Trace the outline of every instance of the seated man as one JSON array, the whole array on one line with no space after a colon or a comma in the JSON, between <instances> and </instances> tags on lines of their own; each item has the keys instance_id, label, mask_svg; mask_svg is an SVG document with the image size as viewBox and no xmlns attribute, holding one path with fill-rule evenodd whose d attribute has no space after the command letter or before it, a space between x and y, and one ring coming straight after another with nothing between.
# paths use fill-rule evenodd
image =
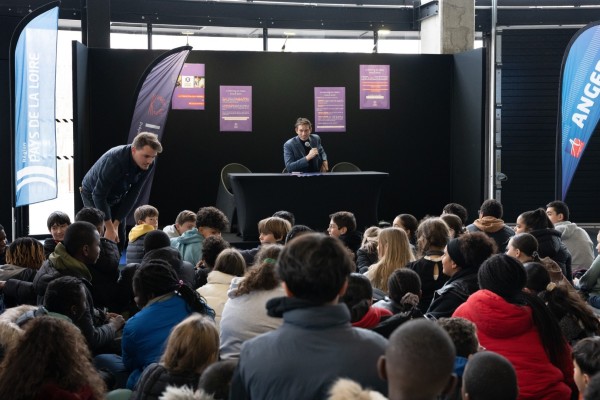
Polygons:
<instances>
[{"instance_id":1,"label":"seated man","mask_svg":"<svg viewBox=\"0 0 600 400\"><path fill-rule=\"evenodd\" d=\"M312 125L309 119L303 118L298 118L295 124L295 131L298 136L288 140L284 145L284 160L285 166L288 172L326 172L329 170L328 165L327 156L321 144L321 138L317 135L311 135L312 131Z\"/></svg>"},{"instance_id":2,"label":"seated man","mask_svg":"<svg viewBox=\"0 0 600 400\"><path fill-rule=\"evenodd\" d=\"M567 204L561 201L556 200L547 204L546 214L553 224L555 229L561 233L561 239L571 254L572 258L571 267L573 271L581 269L589 269L594 259L594 244L586 231L574 223L569 221L570 213Z\"/></svg>"},{"instance_id":3,"label":"seated man","mask_svg":"<svg viewBox=\"0 0 600 400\"><path fill-rule=\"evenodd\" d=\"M283 325L276 330L263 334L245 342L242 347L239 364L233 378L230 398L237 399L310 399L325 398L330 387L338 377L343 376L383 393L387 393L385 383L377 376L377 360L385 351L387 340L372 331L351 327L349 311L345 304L340 304L339 299L344 293L348 284L348 277L355 267L348 253L336 239L319 234L306 234L291 241L279 256L277 267L287 297L273 298L267 302L268 315L275 317L283 317Z\"/></svg>"},{"instance_id":4,"label":"seated man","mask_svg":"<svg viewBox=\"0 0 600 400\"><path fill-rule=\"evenodd\" d=\"M502 219L503 213L503 207L501 203L494 199L488 199L482 203L479 212L479 219L475 220L474 223L467 226L467 232L473 232L482 231L495 241L497 245L499 253L504 253L509 240L515 233L511 228L506 225Z\"/></svg>"}]
</instances>

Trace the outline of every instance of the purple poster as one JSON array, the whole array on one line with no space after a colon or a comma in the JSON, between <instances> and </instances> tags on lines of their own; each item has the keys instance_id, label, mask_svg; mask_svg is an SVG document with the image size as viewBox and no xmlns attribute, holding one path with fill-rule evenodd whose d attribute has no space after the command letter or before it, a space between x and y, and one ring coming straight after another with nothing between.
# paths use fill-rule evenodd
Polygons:
<instances>
[{"instance_id":1,"label":"purple poster","mask_svg":"<svg viewBox=\"0 0 600 400\"><path fill-rule=\"evenodd\" d=\"M175 90L172 99L172 109L201 110L205 110L205 64L193 64L185 63L177 80Z\"/></svg>"},{"instance_id":2,"label":"purple poster","mask_svg":"<svg viewBox=\"0 0 600 400\"><path fill-rule=\"evenodd\" d=\"M235 131L248 132L252 131L252 86L220 86L220 132L231 132Z\"/></svg>"},{"instance_id":3,"label":"purple poster","mask_svg":"<svg viewBox=\"0 0 600 400\"><path fill-rule=\"evenodd\" d=\"M315 121L315 132L346 132L346 118L345 87L314 87Z\"/></svg>"},{"instance_id":4,"label":"purple poster","mask_svg":"<svg viewBox=\"0 0 600 400\"><path fill-rule=\"evenodd\" d=\"M390 65L360 65L360 109L390 109Z\"/></svg>"}]
</instances>

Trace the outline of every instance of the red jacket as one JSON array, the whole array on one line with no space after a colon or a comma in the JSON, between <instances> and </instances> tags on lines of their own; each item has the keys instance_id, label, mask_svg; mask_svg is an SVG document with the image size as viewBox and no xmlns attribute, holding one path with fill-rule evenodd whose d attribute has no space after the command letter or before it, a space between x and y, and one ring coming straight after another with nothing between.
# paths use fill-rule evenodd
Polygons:
<instances>
[{"instance_id":1,"label":"red jacket","mask_svg":"<svg viewBox=\"0 0 600 400\"><path fill-rule=\"evenodd\" d=\"M477 335L480 342L487 350L493 351L506 357L513 365L516 371L519 390L519 399L569 400L571 395L571 387L575 387L573 379L573 369L570 349L565 341L565 351L561 370L551 363L544 349L537 329L533 321L531 308L509 303L493 292L486 290L480 290L473 294L454 312L453 317L461 317L472 321L477 326Z\"/></svg>"}]
</instances>

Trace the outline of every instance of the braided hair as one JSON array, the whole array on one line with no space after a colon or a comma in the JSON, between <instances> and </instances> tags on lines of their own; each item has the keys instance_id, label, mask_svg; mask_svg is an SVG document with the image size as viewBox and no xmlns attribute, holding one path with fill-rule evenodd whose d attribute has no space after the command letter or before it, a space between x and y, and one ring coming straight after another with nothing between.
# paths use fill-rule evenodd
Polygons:
<instances>
[{"instance_id":1,"label":"braided hair","mask_svg":"<svg viewBox=\"0 0 600 400\"><path fill-rule=\"evenodd\" d=\"M173 292L182 298L187 304L192 311L215 318L215 311L207 305L206 301L195 291L178 278L175 272L167 261L156 259L151 259L143 262L136 272L133 278L133 283L136 293L147 299L149 299Z\"/></svg>"}]
</instances>

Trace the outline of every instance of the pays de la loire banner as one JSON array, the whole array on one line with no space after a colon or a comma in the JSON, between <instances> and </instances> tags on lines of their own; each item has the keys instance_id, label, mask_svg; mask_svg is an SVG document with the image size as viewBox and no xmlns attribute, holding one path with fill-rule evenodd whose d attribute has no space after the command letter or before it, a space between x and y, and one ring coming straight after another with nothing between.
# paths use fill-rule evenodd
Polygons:
<instances>
[{"instance_id":1,"label":"pays de la loire banner","mask_svg":"<svg viewBox=\"0 0 600 400\"><path fill-rule=\"evenodd\" d=\"M59 2L53 2L35 10L22 20L16 28L11 41L10 63L11 93L12 115L14 119L12 124L14 141L13 156L14 169L13 178L14 192L13 204L17 207L57 198L57 183L55 113L56 56Z\"/></svg>"},{"instance_id":2,"label":"pays de la loire banner","mask_svg":"<svg viewBox=\"0 0 600 400\"><path fill-rule=\"evenodd\" d=\"M600 21L590 24L578 31L567 46L561 70L561 84L559 112L559 120L557 136L557 145L558 149L557 160L561 172L557 174L557 191L559 187L561 192L556 194L564 201L580 160L593 133L600 117Z\"/></svg>"}]
</instances>

